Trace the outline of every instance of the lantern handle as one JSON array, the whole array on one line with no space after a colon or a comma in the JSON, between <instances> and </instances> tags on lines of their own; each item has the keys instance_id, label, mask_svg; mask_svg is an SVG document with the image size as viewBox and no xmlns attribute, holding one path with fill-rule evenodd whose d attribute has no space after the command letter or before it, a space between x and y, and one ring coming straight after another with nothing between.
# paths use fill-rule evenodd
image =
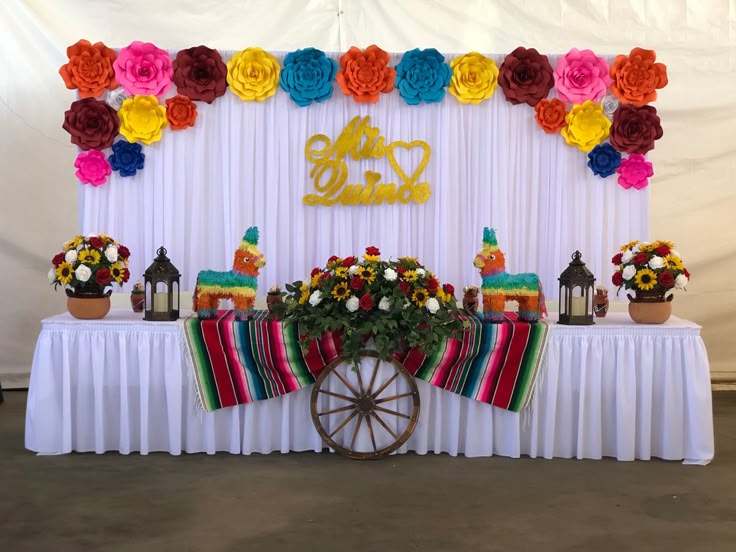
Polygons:
<instances>
[{"instance_id":1,"label":"lantern handle","mask_svg":"<svg viewBox=\"0 0 736 552\"><path fill-rule=\"evenodd\" d=\"M160 246L157 251L157 255L161 256L163 255L164 257L167 253L167 251L165 247L164 246Z\"/></svg>"},{"instance_id":2,"label":"lantern handle","mask_svg":"<svg viewBox=\"0 0 736 552\"><path fill-rule=\"evenodd\" d=\"M571 255L571 259L574 261L579 261L581 258L581 252L578 250L577 250Z\"/></svg>"}]
</instances>

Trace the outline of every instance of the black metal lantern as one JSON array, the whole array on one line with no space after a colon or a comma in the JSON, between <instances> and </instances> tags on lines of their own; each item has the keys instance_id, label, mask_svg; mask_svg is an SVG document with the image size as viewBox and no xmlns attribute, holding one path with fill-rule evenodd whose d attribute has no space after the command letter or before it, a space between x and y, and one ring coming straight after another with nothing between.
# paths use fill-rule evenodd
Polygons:
<instances>
[{"instance_id":1,"label":"black metal lantern","mask_svg":"<svg viewBox=\"0 0 736 552\"><path fill-rule=\"evenodd\" d=\"M593 314L593 293L595 278L582 261L580 252L576 251L572 256L572 261L559 277L560 286L559 293L559 316L558 323L569 325L594 325Z\"/></svg>"},{"instance_id":2,"label":"black metal lantern","mask_svg":"<svg viewBox=\"0 0 736 552\"><path fill-rule=\"evenodd\" d=\"M157 251L157 256L144 273L145 289L145 311L144 320L153 321L171 321L179 319L179 283L180 273L166 255L167 251L162 245Z\"/></svg>"}]
</instances>

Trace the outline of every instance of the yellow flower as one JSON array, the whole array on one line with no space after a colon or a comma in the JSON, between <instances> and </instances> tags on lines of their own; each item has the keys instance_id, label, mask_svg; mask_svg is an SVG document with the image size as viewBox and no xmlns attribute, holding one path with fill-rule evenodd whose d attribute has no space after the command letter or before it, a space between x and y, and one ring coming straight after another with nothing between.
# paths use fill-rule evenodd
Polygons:
<instances>
[{"instance_id":1,"label":"yellow flower","mask_svg":"<svg viewBox=\"0 0 736 552\"><path fill-rule=\"evenodd\" d=\"M118 283L122 283L124 275L124 267L121 263L117 262L112 264L110 268L110 273L113 280Z\"/></svg>"},{"instance_id":2,"label":"yellow flower","mask_svg":"<svg viewBox=\"0 0 736 552\"><path fill-rule=\"evenodd\" d=\"M412 298L416 305L420 307L424 307L429 298L429 294L427 290L423 288L418 288L413 292Z\"/></svg>"},{"instance_id":3,"label":"yellow flower","mask_svg":"<svg viewBox=\"0 0 736 552\"><path fill-rule=\"evenodd\" d=\"M65 242L64 246L64 250L67 251L73 250L75 249L84 242L84 236L80 235L76 235L72 240Z\"/></svg>"},{"instance_id":4,"label":"yellow flower","mask_svg":"<svg viewBox=\"0 0 736 552\"><path fill-rule=\"evenodd\" d=\"M373 282L375 278L375 273L374 269L368 266L361 266L358 271L358 276L369 284Z\"/></svg>"},{"instance_id":5,"label":"yellow flower","mask_svg":"<svg viewBox=\"0 0 736 552\"><path fill-rule=\"evenodd\" d=\"M331 293L334 298L338 301L342 301L342 300L346 299L349 294L348 287L346 282L340 282L333 288Z\"/></svg>"},{"instance_id":6,"label":"yellow flower","mask_svg":"<svg viewBox=\"0 0 736 552\"><path fill-rule=\"evenodd\" d=\"M440 288L437 292L436 295L439 300L444 303L446 303L450 301L450 295Z\"/></svg>"},{"instance_id":7,"label":"yellow flower","mask_svg":"<svg viewBox=\"0 0 736 552\"><path fill-rule=\"evenodd\" d=\"M310 286L313 288L317 287L319 281L322 274L321 272L320 272L311 277Z\"/></svg>"},{"instance_id":8,"label":"yellow flower","mask_svg":"<svg viewBox=\"0 0 736 552\"><path fill-rule=\"evenodd\" d=\"M308 300L310 295L309 292L309 286L306 284L302 284L299 289L300 289L300 294L299 301L298 299L299 304L305 304Z\"/></svg>"},{"instance_id":9,"label":"yellow flower","mask_svg":"<svg viewBox=\"0 0 736 552\"><path fill-rule=\"evenodd\" d=\"M406 270L403 275L403 279L408 282L412 282L416 281L419 277L415 270Z\"/></svg>"},{"instance_id":10,"label":"yellow flower","mask_svg":"<svg viewBox=\"0 0 736 552\"><path fill-rule=\"evenodd\" d=\"M647 268L643 268L636 273L635 278L636 283L638 288L643 291L647 291L653 289L657 282L657 277L654 271Z\"/></svg>"},{"instance_id":11,"label":"yellow flower","mask_svg":"<svg viewBox=\"0 0 736 552\"><path fill-rule=\"evenodd\" d=\"M71 264L67 262L62 262L56 269L56 274L57 278L62 285L65 285L71 282L74 273L73 268Z\"/></svg>"},{"instance_id":12,"label":"yellow flower","mask_svg":"<svg viewBox=\"0 0 736 552\"><path fill-rule=\"evenodd\" d=\"M363 254L363 257L366 262L376 262L380 261L380 256L376 255Z\"/></svg>"},{"instance_id":13,"label":"yellow flower","mask_svg":"<svg viewBox=\"0 0 736 552\"><path fill-rule=\"evenodd\" d=\"M652 244L655 249L658 247L663 246L664 246L670 249L674 249L674 243L670 241L664 240L657 240Z\"/></svg>"},{"instance_id":14,"label":"yellow flower","mask_svg":"<svg viewBox=\"0 0 736 552\"><path fill-rule=\"evenodd\" d=\"M450 63L453 73L449 87L448 92L457 98L462 104L478 104L492 96L497 88L499 71L495 61L477 52L472 52L455 58Z\"/></svg>"},{"instance_id":15,"label":"yellow flower","mask_svg":"<svg viewBox=\"0 0 736 552\"><path fill-rule=\"evenodd\" d=\"M644 252L650 252L654 250L655 248L654 244L651 243L641 242L638 245L639 251Z\"/></svg>"},{"instance_id":16,"label":"yellow flower","mask_svg":"<svg viewBox=\"0 0 736 552\"><path fill-rule=\"evenodd\" d=\"M665 265L668 269L673 270L684 270L684 265L681 258L675 255L670 254L664 257Z\"/></svg>"},{"instance_id":17,"label":"yellow flower","mask_svg":"<svg viewBox=\"0 0 736 552\"><path fill-rule=\"evenodd\" d=\"M135 96L124 100L122 105L118 111L118 115L120 119L120 133L131 143L140 142L149 145L160 140L162 136L162 131L168 124L165 107L159 104L158 99L152 96Z\"/></svg>"},{"instance_id":18,"label":"yellow flower","mask_svg":"<svg viewBox=\"0 0 736 552\"><path fill-rule=\"evenodd\" d=\"M95 249L83 249L79 252L78 259L81 264L91 265L95 265L99 263L101 256L99 251Z\"/></svg>"},{"instance_id":19,"label":"yellow flower","mask_svg":"<svg viewBox=\"0 0 736 552\"><path fill-rule=\"evenodd\" d=\"M638 240L633 240L622 246L621 245L620 251L623 252L635 246L635 245L639 243Z\"/></svg>"},{"instance_id":20,"label":"yellow flower","mask_svg":"<svg viewBox=\"0 0 736 552\"><path fill-rule=\"evenodd\" d=\"M335 269L335 276L339 278L347 278L348 271L349 270L345 267L342 267L342 266Z\"/></svg>"},{"instance_id":21,"label":"yellow flower","mask_svg":"<svg viewBox=\"0 0 736 552\"><path fill-rule=\"evenodd\" d=\"M406 257L401 257L400 256L399 261L407 264L418 265L419 263L417 258L416 257L412 257L404 256Z\"/></svg>"},{"instance_id":22,"label":"yellow flower","mask_svg":"<svg viewBox=\"0 0 736 552\"><path fill-rule=\"evenodd\" d=\"M262 49L255 47L251 47L234 54L227 64L227 81L231 91L244 101L262 101L275 94L279 84L280 66L275 57Z\"/></svg>"},{"instance_id":23,"label":"yellow flower","mask_svg":"<svg viewBox=\"0 0 736 552\"><path fill-rule=\"evenodd\" d=\"M583 104L576 104L566 116L567 126L562 128L560 132L568 145L575 146L580 150L587 153L609 136L611 122L604 114L602 106L587 99Z\"/></svg>"}]
</instances>

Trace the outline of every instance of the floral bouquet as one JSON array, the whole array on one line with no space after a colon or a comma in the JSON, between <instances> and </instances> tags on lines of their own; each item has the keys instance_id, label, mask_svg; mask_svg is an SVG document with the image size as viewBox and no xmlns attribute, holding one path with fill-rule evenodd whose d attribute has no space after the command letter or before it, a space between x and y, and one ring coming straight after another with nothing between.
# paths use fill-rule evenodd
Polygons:
<instances>
[{"instance_id":1,"label":"floral bouquet","mask_svg":"<svg viewBox=\"0 0 736 552\"><path fill-rule=\"evenodd\" d=\"M672 242L661 240L653 242L646 242L632 241L622 246L619 252L611 259L616 268L611 281L619 288L623 287L638 292L647 292L662 296L674 289L685 289L689 280L690 276Z\"/></svg>"},{"instance_id":2,"label":"floral bouquet","mask_svg":"<svg viewBox=\"0 0 736 552\"><path fill-rule=\"evenodd\" d=\"M309 282L299 281L286 285L287 318L298 320L303 347L307 347L311 341L329 331L341 333L342 357L355 363L367 337L372 337L379 354L385 359L398 352L415 347L426 354L432 353L441 342L464 328L464 323L458 315L453 285L447 283L442 286L436 276L421 265L415 258L403 257L397 260L381 261L379 249L371 246L367 248L362 260L352 256L345 258L331 256L324 268L313 268Z\"/></svg>"},{"instance_id":3,"label":"floral bouquet","mask_svg":"<svg viewBox=\"0 0 736 552\"><path fill-rule=\"evenodd\" d=\"M64 244L63 250L55 255L51 261L53 265L48 274L49 280L57 289L60 284L66 289L67 295L74 296L97 297L112 293L107 288L115 284L121 285L129 279L128 261L130 253L128 248L108 236L102 235L78 235Z\"/></svg>"}]
</instances>

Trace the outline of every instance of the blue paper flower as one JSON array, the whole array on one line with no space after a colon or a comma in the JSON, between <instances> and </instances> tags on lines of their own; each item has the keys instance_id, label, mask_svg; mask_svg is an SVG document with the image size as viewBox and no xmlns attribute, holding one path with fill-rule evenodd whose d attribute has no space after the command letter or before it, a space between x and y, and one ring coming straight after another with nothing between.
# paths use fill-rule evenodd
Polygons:
<instances>
[{"instance_id":1,"label":"blue paper flower","mask_svg":"<svg viewBox=\"0 0 736 552\"><path fill-rule=\"evenodd\" d=\"M113 154L108 157L112 170L119 171L121 177L134 176L138 170L142 170L144 166L145 156L142 152L142 146L138 143L130 143L124 140L120 140L112 145Z\"/></svg>"},{"instance_id":2,"label":"blue paper flower","mask_svg":"<svg viewBox=\"0 0 736 552\"><path fill-rule=\"evenodd\" d=\"M443 98L452 76L452 68L444 61L444 57L434 48L421 50L416 49L405 52L400 62L396 67L397 74L396 79L396 85L402 98L410 105L416 105L423 101L427 103L440 102Z\"/></svg>"},{"instance_id":3,"label":"blue paper flower","mask_svg":"<svg viewBox=\"0 0 736 552\"><path fill-rule=\"evenodd\" d=\"M587 164L594 174L605 178L614 174L616 169L621 165L621 153L617 151L608 143L604 143L596 146L588 153L589 160Z\"/></svg>"},{"instance_id":4,"label":"blue paper flower","mask_svg":"<svg viewBox=\"0 0 736 552\"><path fill-rule=\"evenodd\" d=\"M301 107L308 106L314 101L321 102L330 98L333 92L332 82L335 78L338 68L336 61L327 57L323 51L311 47L288 53L284 60L280 80L280 85L283 90L288 93L294 102Z\"/></svg>"}]
</instances>

